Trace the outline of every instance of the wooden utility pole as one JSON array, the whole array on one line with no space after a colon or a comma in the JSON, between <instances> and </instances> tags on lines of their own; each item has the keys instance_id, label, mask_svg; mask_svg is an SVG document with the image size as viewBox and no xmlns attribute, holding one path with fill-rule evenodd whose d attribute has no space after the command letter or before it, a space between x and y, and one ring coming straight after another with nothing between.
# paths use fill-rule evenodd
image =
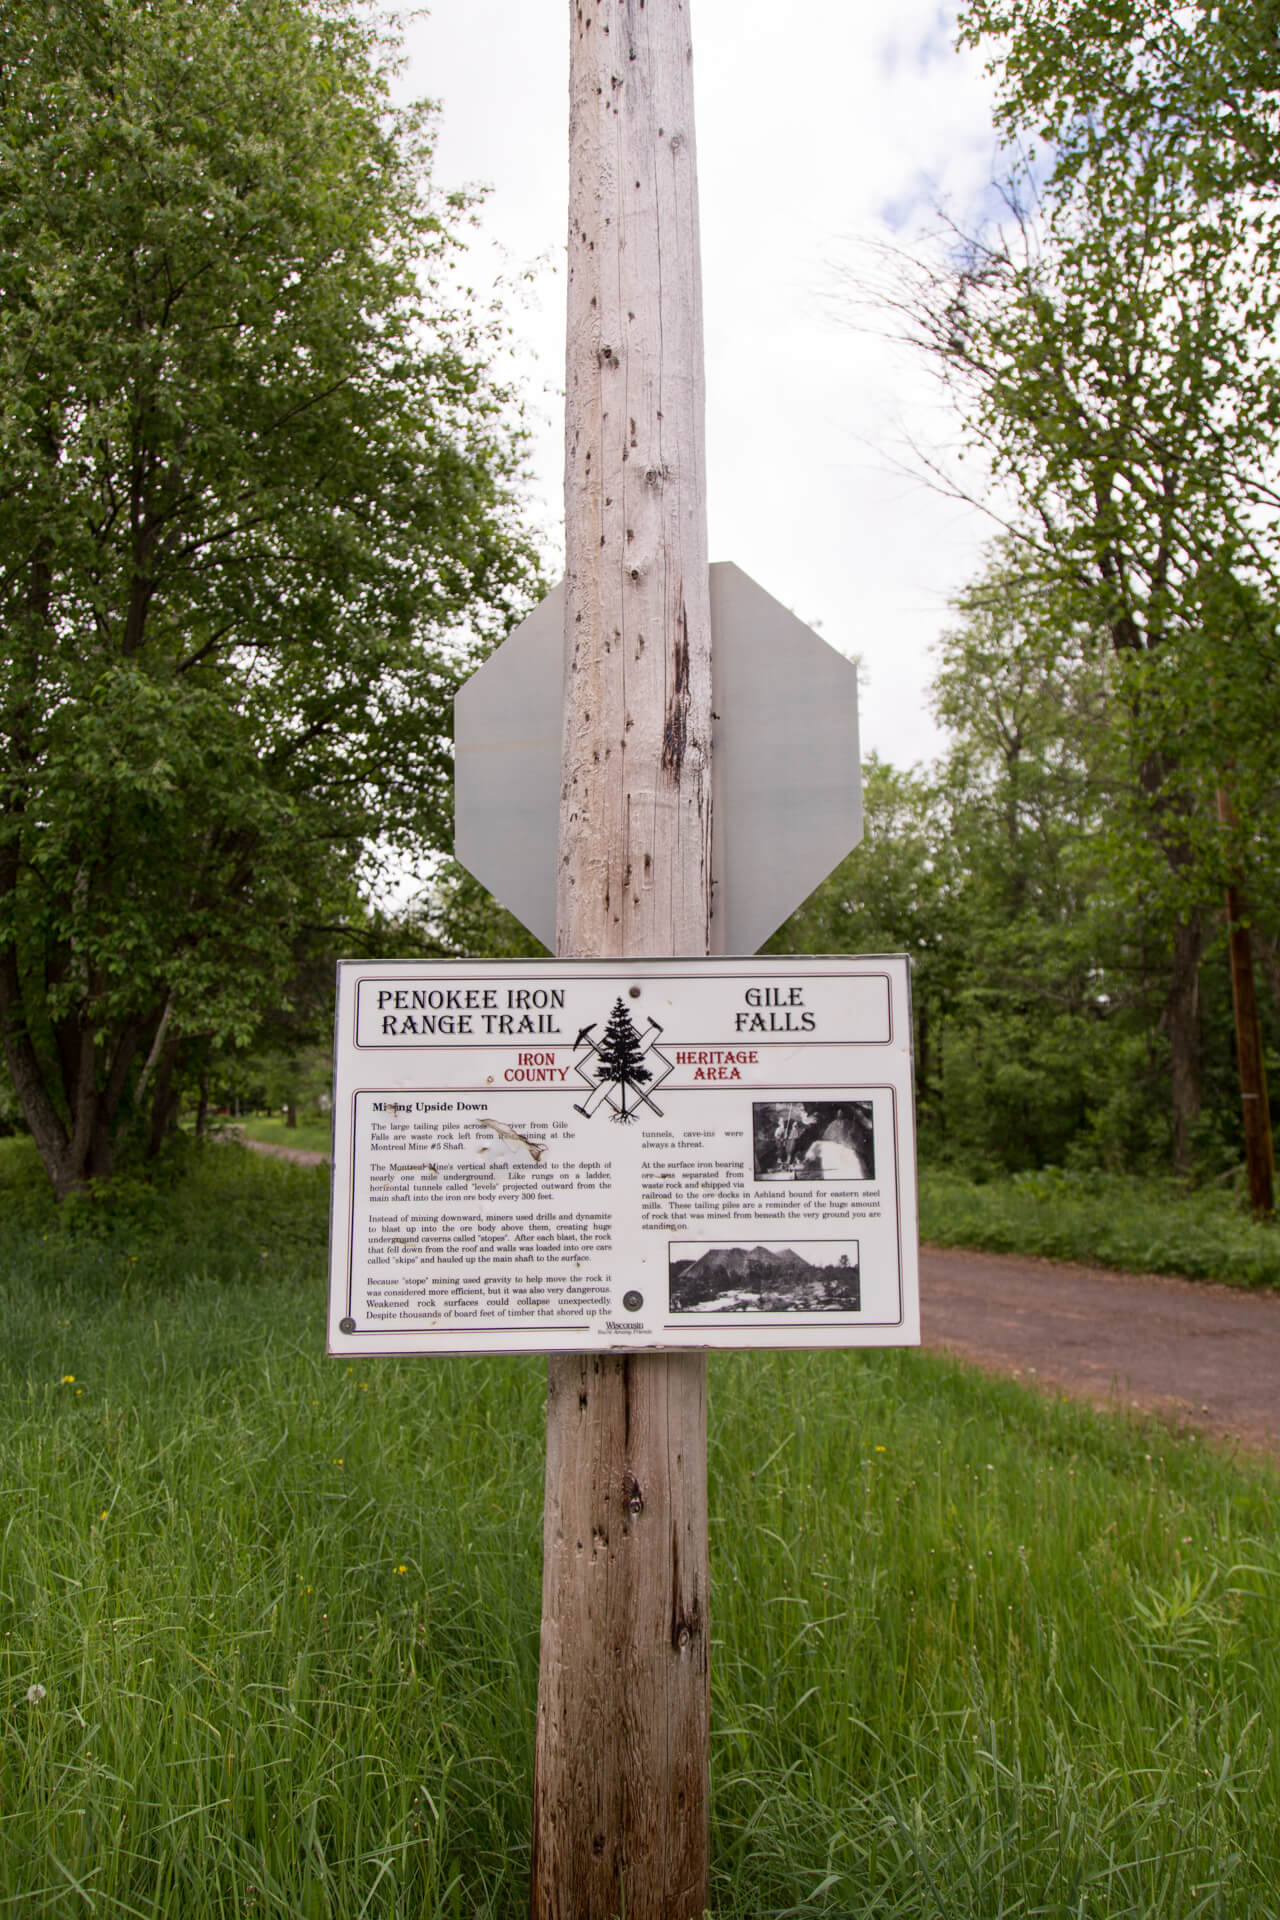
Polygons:
<instances>
[{"instance_id":1,"label":"wooden utility pole","mask_svg":"<svg viewBox=\"0 0 1280 1920\"><path fill-rule=\"evenodd\" d=\"M1267 1219L1274 1211L1274 1164L1268 1093L1245 902L1235 885L1227 885L1225 904L1246 1159L1251 1207L1256 1218ZM1219 788L1217 795L1218 820L1230 828L1238 822L1227 790Z\"/></svg>"},{"instance_id":2,"label":"wooden utility pole","mask_svg":"<svg viewBox=\"0 0 1280 1920\"><path fill-rule=\"evenodd\" d=\"M703 362L689 0L570 0L572 42L565 493L567 574L556 947L562 957L702 956L708 951L711 883L711 656L705 505ZM531 1915L548 1920L700 1920L708 1899L708 1589L704 1357L597 1354L550 1360L541 1656L534 1797Z\"/></svg>"}]
</instances>

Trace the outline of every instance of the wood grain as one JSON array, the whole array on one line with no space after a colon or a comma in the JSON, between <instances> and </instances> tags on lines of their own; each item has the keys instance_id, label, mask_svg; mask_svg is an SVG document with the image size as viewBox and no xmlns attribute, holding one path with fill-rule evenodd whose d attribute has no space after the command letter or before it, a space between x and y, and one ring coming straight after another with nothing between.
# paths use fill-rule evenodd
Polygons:
<instances>
[{"instance_id":1,"label":"wood grain","mask_svg":"<svg viewBox=\"0 0 1280 1920\"><path fill-rule=\"evenodd\" d=\"M536 1764L531 1912L541 1920L611 1920L625 1909L629 1920L699 1920L708 1899L708 1676L705 1460L705 1358L681 1356L585 1355L559 1357L550 1362L543 1613Z\"/></svg>"},{"instance_id":2,"label":"wood grain","mask_svg":"<svg viewBox=\"0 0 1280 1920\"><path fill-rule=\"evenodd\" d=\"M602 956L705 953L711 882L711 648L705 500L703 349L690 39L687 0L574 0L566 392L566 616L565 703L557 903L558 948L562 954Z\"/></svg>"},{"instance_id":3,"label":"wood grain","mask_svg":"<svg viewBox=\"0 0 1280 1920\"><path fill-rule=\"evenodd\" d=\"M565 714L557 894L557 949L563 956L636 957L707 953L711 897L711 660L705 505L702 325L688 0L571 0L571 181L567 350ZM700 1354L556 1356L549 1365L543 1603L530 1912L541 1920L699 1920L708 1901L708 1672L705 1360Z\"/></svg>"}]
</instances>

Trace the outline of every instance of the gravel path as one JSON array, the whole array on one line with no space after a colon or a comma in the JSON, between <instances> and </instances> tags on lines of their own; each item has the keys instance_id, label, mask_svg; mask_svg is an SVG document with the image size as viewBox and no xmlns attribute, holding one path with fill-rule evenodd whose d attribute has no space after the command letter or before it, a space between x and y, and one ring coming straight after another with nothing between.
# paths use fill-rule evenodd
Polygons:
<instances>
[{"instance_id":1,"label":"gravel path","mask_svg":"<svg viewBox=\"0 0 1280 1920\"><path fill-rule=\"evenodd\" d=\"M329 1165L331 1156L322 1152L255 1140L241 1134L241 1142L252 1151L301 1165Z\"/></svg>"},{"instance_id":2,"label":"gravel path","mask_svg":"<svg viewBox=\"0 0 1280 1920\"><path fill-rule=\"evenodd\" d=\"M923 1342L990 1368L1112 1408L1136 1408L1252 1449L1280 1452L1280 1295L1161 1276L1128 1274L1069 1263L967 1250L924 1247L921 1251L921 1305Z\"/></svg>"}]
</instances>

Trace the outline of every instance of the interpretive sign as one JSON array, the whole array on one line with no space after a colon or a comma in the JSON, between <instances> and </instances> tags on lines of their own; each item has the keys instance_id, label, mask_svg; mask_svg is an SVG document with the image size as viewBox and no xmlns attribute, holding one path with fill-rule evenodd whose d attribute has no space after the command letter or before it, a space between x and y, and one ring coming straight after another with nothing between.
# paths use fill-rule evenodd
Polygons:
<instances>
[{"instance_id":1,"label":"interpretive sign","mask_svg":"<svg viewBox=\"0 0 1280 1920\"><path fill-rule=\"evenodd\" d=\"M897 1345L919 1342L915 1170L908 971L903 957L714 959L710 960L343 962L338 972L329 1351L372 1353Z\"/></svg>"}]
</instances>

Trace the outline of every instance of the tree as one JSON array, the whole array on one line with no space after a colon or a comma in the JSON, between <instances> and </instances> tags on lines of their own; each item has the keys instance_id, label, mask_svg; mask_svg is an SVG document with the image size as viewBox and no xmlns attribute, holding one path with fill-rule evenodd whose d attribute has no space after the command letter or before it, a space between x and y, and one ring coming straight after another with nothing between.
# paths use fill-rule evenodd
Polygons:
<instances>
[{"instance_id":1,"label":"tree","mask_svg":"<svg viewBox=\"0 0 1280 1920\"><path fill-rule=\"evenodd\" d=\"M980 577L955 603L956 620L941 639L931 697L948 745L931 771L902 774L872 759L865 772L865 840L769 944L776 951L907 951L913 959L912 999L921 1144L929 1159L1016 1169L1063 1162L1133 1165L1169 1148L1168 1108L1161 1091L1166 1049L1153 1029L1167 990L1167 922L1150 906L1136 908L1113 880L1109 820L1122 807L1127 765L1112 725L1110 683L1114 668L1104 640L1072 620L1053 576L1039 574L1018 544L997 542Z\"/></svg>"},{"instance_id":2,"label":"tree","mask_svg":"<svg viewBox=\"0 0 1280 1920\"><path fill-rule=\"evenodd\" d=\"M447 811L448 701L460 667L460 631L490 641L508 625L530 579L510 494L520 446L487 365L489 337L448 286L463 200L431 190L431 114L391 108L387 47L351 0L11 0L0 23L0 1034L16 1093L59 1196L110 1170L120 1139L143 1119L184 1039L243 1040L289 975L298 929L337 922L380 850L413 860L442 839Z\"/></svg>"},{"instance_id":3,"label":"tree","mask_svg":"<svg viewBox=\"0 0 1280 1920\"><path fill-rule=\"evenodd\" d=\"M954 916L967 960L951 994L944 1087L949 1146L972 1140L989 1156L1011 1166L1095 1160L1132 1165L1169 1144L1169 1102L1161 1096L1156 1070L1167 1067L1166 1046L1153 1034L1168 994L1170 914L1118 885L1114 821L1131 819L1131 767L1114 719L1115 664L1104 638L1077 620L1053 573L1040 573L1017 543L1000 542L981 577L955 602L958 619L941 641L933 704L951 739L938 773L940 809L960 875Z\"/></svg>"},{"instance_id":4,"label":"tree","mask_svg":"<svg viewBox=\"0 0 1280 1920\"><path fill-rule=\"evenodd\" d=\"M1010 505L1011 522L1042 572L1054 574L1072 623L1106 635L1113 653L1112 714L1130 761L1119 831L1133 899L1159 897L1168 916L1171 949L1166 1008L1177 1165L1190 1167L1200 1102L1199 978L1214 901L1241 846L1227 847L1204 748L1275 811L1275 782L1260 756L1257 725L1225 690L1232 684L1262 687L1274 715L1280 656L1261 623L1238 618L1243 601L1280 599L1280 499L1273 482L1280 442L1280 376L1271 342L1280 303L1274 152L1257 30L1236 5L1172 9L1160 0L971 0L962 20L964 37L994 45L1001 125L1014 150L1002 221L960 241L944 263L917 261L895 295L911 336L929 355ZM1234 101L1223 76L1247 69L1254 74L1249 102ZM1241 814L1243 836L1260 823Z\"/></svg>"},{"instance_id":5,"label":"tree","mask_svg":"<svg viewBox=\"0 0 1280 1920\"><path fill-rule=\"evenodd\" d=\"M863 768L864 839L770 938L762 950L769 953L910 953L912 960L912 1002L918 1107L923 1128L938 1120L938 1036L963 954L955 919L957 869L941 815L937 789L931 778L920 770L898 771L871 753Z\"/></svg>"},{"instance_id":6,"label":"tree","mask_svg":"<svg viewBox=\"0 0 1280 1920\"><path fill-rule=\"evenodd\" d=\"M634 1121L636 1111L627 1109L626 1096L628 1087L639 1091L652 1077L652 1071L644 1065L640 1036L623 1001L619 998L615 1003L597 1051L595 1070L598 1081L616 1086L621 1096L620 1109L612 1116L619 1121Z\"/></svg>"},{"instance_id":7,"label":"tree","mask_svg":"<svg viewBox=\"0 0 1280 1920\"><path fill-rule=\"evenodd\" d=\"M962 21L962 41L996 43L1001 82L1000 119L1008 129L1033 128L1053 146L1056 170L1070 180L1116 164L1115 139L1169 152L1208 195L1248 192L1256 220L1274 244L1280 170L1274 115L1280 10L1277 0L1198 0L1176 8L1164 0L1089 0L1065 7L1060 0L969 0Z\"/></svg>"},{"instance_id":8,"label":"tree","mask_svg":"<svg viewBox=\"0 0 1280 1920\"><path fill-rule=\"evenodd\" d=\"M468 871L451 858L440 861L426 889L401 919L394 950L423 955L510 957L547 957L547 948Z\"/></svg>"}]
</instances>

